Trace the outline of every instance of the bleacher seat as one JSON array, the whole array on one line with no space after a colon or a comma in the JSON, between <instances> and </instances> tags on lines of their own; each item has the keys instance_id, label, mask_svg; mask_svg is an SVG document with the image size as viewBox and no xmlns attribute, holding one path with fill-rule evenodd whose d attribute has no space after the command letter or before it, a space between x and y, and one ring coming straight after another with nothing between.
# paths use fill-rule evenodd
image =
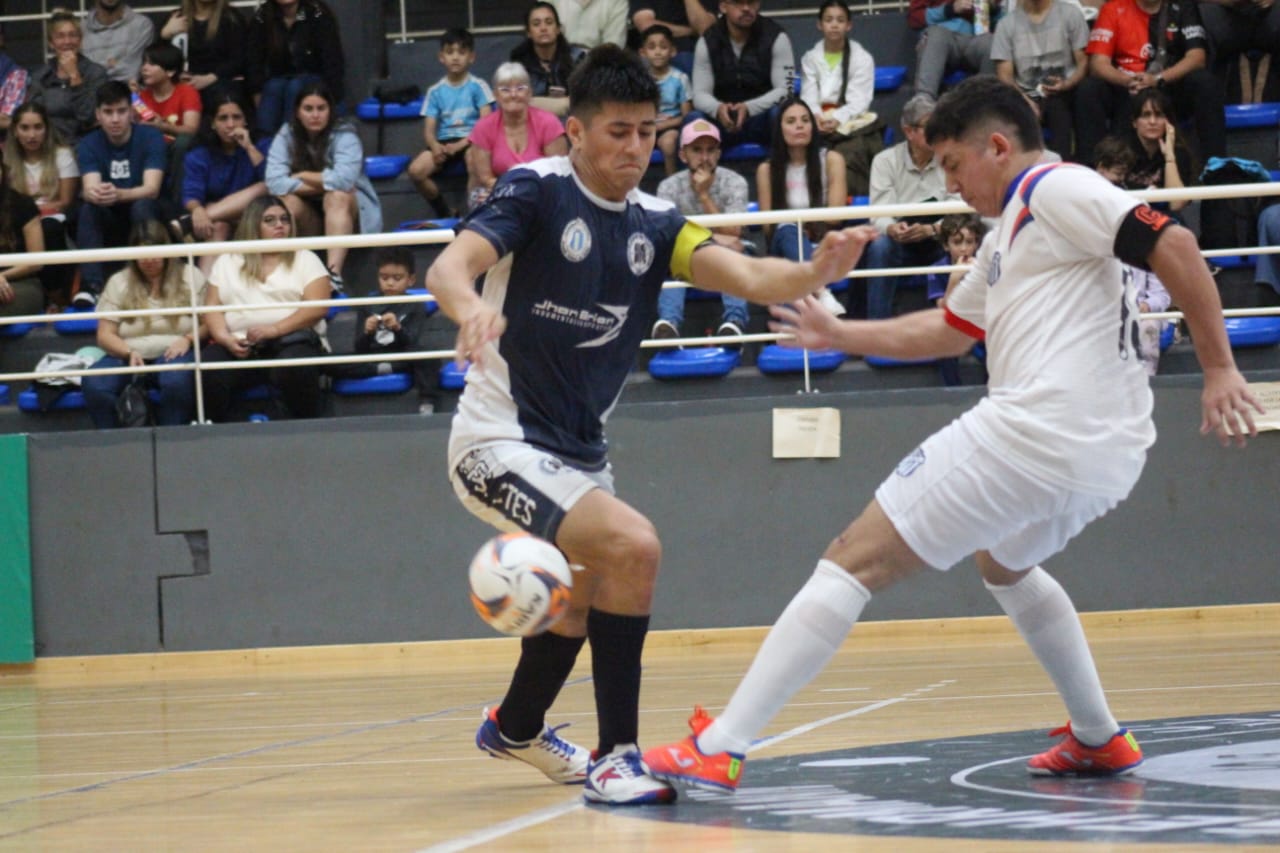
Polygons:
<instances>
[{"instance_id":1,"label":"bleacher seat","mask_svg":"<svg viewBox=\"0 0 1280 853\"><path fill-rule=\"evenodd\" d=\"M773 375L803 373L805 368L805 358L806 352L808 357L808 368L810 372L829 372L838 368L846 359L846 354L838 350L806 350L771 344L764 347L757 358L757 367L762 373Z\"/></svg>"},{"instance_id":2,"label":"bleacher seat","mask_svg":"<svg viewBox=\"0 0 1280 853\"><path fill-rule=\"evenodd\" d=\"M1260 128L1274 128L1280 125L1280 102L1266 102L1268 103L1228 105L1225 108L1225 120L1227 129Z\"/></svg>"},{"instance_id":3,"label":"bleacher seat","mask_svg":"<svg viewBox=\"0 0 1280 853\"><path fill-rule=\"evenodd\" d=\"M740 350L736 348L716 347L696 347L685 349L671 349L660 351L651 358L648 367L649 374L657 379L669 379L725 376L739 364L741 356Z\"/></svg>"},{"instance_id":4,"label":"bleacher seat","mask_svg":"<svg viewBox=\"0 0 1280 853\"><path fill-rule=\"evenodd\" d=\"M438 303L434 300L421 303L422 308L425 313L430 316L436 313L439 307ZM422 296L429 295L429 291L425 288L409 288L405 291L407 295L415 295Z\"/></svg>"},{"instance_id":5,"label":"bleacher seat","mask_svg":"<svg viewBox=\"0 0 1280 853\"><path fill-rule=\"evenodd\" d=\"M1255 317L1226 317L1226 328L1231 346L1242 348L1272 346L1280 343L1280 316L1259 316Z\"/></svg>"},{"instance_id":6,"label":"bleacher seat","mask_svg":"<svg viewBox=\"0 0 1280 853\"><path fill-rule=\"evenodd\" d=\"M969 77L971 73L962 69L955 69L944 76L942 83L944 88L953 87Z\"/></svg>"},{"instance_id":7,"label":"bleacher seat","mask_svg":"<svg viewBox=\"0 0 1280 853\"><path fill-rule=\"evenodd\" d=\"M357 117L366 121L376 121L420 119L423 106L423 98L419 98L403 104L393 102L383 103L376 98L369 97L359 103L356 108Z\"/></svg>"},{"instance_id":8,"label":"bleacher seat","mask_svg":"<svg viewBox=\"0 0 1280 853\"><path fill-rule=\"evenodd\" d=\"M413 378L411 373L393 373L364 378L344 378L335 380L333 384L334 393L345 396L372 395L386 395L399 394L410 390L413 385Z\"/></svg>"},{"instance_id":9,"label":"bleacher seat","mask_svg":"<svg viewBox=\"0 0 1280 853\"><path fill-rule=\"evenodd\" d=\"M766 146L755 143L740 143L724 150L721 157L722 161L733 162L756 160L765 160L768 156L768 150Z\"/></svg>"},{"instance_id":10,"label":"bleacher seat","mask_svg":"<svg viewBox=\"0 0 1280 853\"><path fill-rule=\"evenodd\" d=\"M879 93L895 92L904 82L908 71L907 66L881 66L877 65L874 74L874 92Z\"/></svg>"},{"instance_id":11,"label":"bleacher seat","mask_svg":"<svg viewBox=\"0 0 1280 853\"><path fill-rule=\"evenodd\" d=\"M470 363L460 369L451 358L441 366L439 373L440 388L447 390L461 390L465 385L465 376Z\"/></svg>"},{"instance_id":12,"label":"bleacher seat","mask_svg":"<svg viewBox=\"0 0 1280 853\"><path fill-rule=\"evenodd\" d=\"M83 393L79 390L70 390L60 396L52 406L50 411L68 411L83 410L85 406ZM41 413L37 393L34 389L29 388L18 394L18 408L22 411L32 413Z\"/></svg>"},{"instance_id":13,"label":"bleacher seat","mask_svg":"<svg viewBox=\"0 0 1280 853\"><path fill-rule=\"evenodd\" d=\"M441 218L414 220L405 221L396 226L395 231L399 232L417 230L453 229L460 220L458 218L446 217Z\"/></svg>"},{"instance_id":14,"label":"bleacher seat","mask_svg":"<svg viewBox=\"0 0 1280 853\"><path fill-rule=\"evenodd\" d=\"M35 327L35 323L15 323L13 324L0 325L0 337L16 338L24 336Z\"/></svg>"},{"instance_id":15,"label":"bleacher seat","mask_svg":"<svg viewBox=\"0 0 1280 853\"><path fill-rule=\"evenodd\" d=\"M262 402L270 400L276 396L276 392L273 386L268 383L264 382L263 383L253 386L244 389L238 393L237 397L240 401L249 402Z\"/></svg>"},{"instance_id":16,"label":"bleacher seat","mask_svg":"<svg viewBox=\"0 0 1280 853\"><path fill-rule=\"evenodd\" d=\"M1229 255L1227 256L1220 256L1207 259L1210 264L1226 269L1231 269L1252 268L1255 264L1255 260L1252 256L1242 255Z\"/></svg>"},{"instance_id":17,"label":"bleacher seat","mask_svg":"<svg viewBox=\"0 0 1280 853\"><path fill-rule=\"evenodd\" d=\"M1160 352L1163 352L1169 348L1174 341L1175 335L1175 323L1170 322L1166 322L1162 328L1159 343Z\"/></svg>"},{"instance_id":18,"label":"bleacher seat","mask_svg":"<svg viewBox=\"0 0 1280 853\"><path fill-rule=\"evenodd\" d=\"M8 384L0 384L0 405L8 405L11 401L10 390Z\"/></svg>"},{"instance_id":19,"label":"bleacher seat","mask_svg":"<svg viewBox=\"0 0 1280 853\"><path fill-rule=\"evenodd\" d=\"M405 171L410 160L409 155L397 154L381 154L365 156L365 173L372 180L388 180L396 178Z\"/></svg>"},{"instance_id":20,"label":"bleacher seat","mask_svg":"<svg viewBox=\"0 0 1280 853\"><path fill-rule=\"evenodd\" d=\"M62 315L68 319L53 321L53 327L58 334L67 335L96 334L98 322L92 312L82 312L69 307L63 310Z\"/></svg>"},{"instance_id":21,"label":"bleacher seat","mask_svg":"<svg viewBox=\"0 0 1280 853\"><path fill-rule=\"evenodd\" d=\"M907 360L902 360L879 356L869 355L864 358L865 363L873 367L882 368L889 368L911 366L925 365L934 363L935 359L931 358Z\"/></svg>"},{"instance_id":22,"label":"bleacher seat","mask_svg":"<svg viewBox=\"0 0 1280 853\"><path fill-rule=\"evenodd\" d=\"M326 314L326 320L331 320L335 318L337 314L347 310L351 310L350 306L340 305L330 306ZM349 298L345 291L335 291L331 293L331 299L344 300Z\"/></svg>"}]
</instances>

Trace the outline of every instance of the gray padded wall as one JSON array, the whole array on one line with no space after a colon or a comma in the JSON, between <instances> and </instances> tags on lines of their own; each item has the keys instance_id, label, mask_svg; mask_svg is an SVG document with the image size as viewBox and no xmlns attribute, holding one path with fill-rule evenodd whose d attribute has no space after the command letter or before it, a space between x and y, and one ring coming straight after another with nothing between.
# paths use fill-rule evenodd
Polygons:
<instances>
[{"instance_id":1,"label":"gray padded wall","mask_svg":"<svg viewBox=\"0 0 1280 853\"><path fill-rule=\"evenodd\" d=\"M459 508L443 476L448 418L408 416L30 436L37 653L55 655L484 637L492 635L470 610L466 595L465 563L490 530ZM622 405L611 422L612 455L620 495L652 518L664 538L665 558L653 623L656 629L770 624L828 542L868 500L879 481L920 439L974 403L980 391L959 389ZM1227 451L1196 435L1198 389L1164 384L1157 393L1158 443L1135 495L1050 562L1083 610L1260 602L1280 599L1273 531L1275 483L1280 480L1280 435L1266 434L1243 453ZM929 575L876 597L867 619L957 617L998 612L968 564L944 576ZM842 460L771 460L771 407L820 404L842 407ZM197 575L181 531L208 531L210 571Z\"/></svg>"}]
</instances>

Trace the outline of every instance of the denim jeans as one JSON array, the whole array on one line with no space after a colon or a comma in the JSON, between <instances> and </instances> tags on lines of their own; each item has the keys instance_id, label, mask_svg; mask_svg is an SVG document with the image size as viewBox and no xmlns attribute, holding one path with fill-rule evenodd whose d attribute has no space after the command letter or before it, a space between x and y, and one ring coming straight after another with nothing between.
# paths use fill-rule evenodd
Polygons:
<instances>
[{"instance_id":1,"label":"denim jeans","mask_svg":"<svg viewBox=\"0 0 1280 853\"><path fill-rule=\"evenodd\" d=\"M133 225L153 220L163 221L157 199L144 198L131 202L124 202L111 206L96 205L86 201L81 205L76 238L78 249L88 249L123 246L127 243L129 231ZM81 287L96 295L100 294L105 282L105 272L102 262L84 262L81 267Z\"/></svg>"},{"instance_id":2,"label":"denim jeans","mask_svg":"<svg viewBox=\"0 0 1280 853\"><path fill-rule=\"evenodd\" d=\"M159 388L159 400L154 406L156 425L178 425L190 423L195 411L194 376L192 371L183 370L159 373L145 374L147 386ZM83 377L81 386L87 410L95 427L102 430L118 427L115 407L118 396L135 375L127 374L89 375ZM121 358L107 355L95 362L92 368L109 368L126 366L127 362ZM147 362L154 364L193 362L194 350L190 348L186 354L174 359L157 358Z\"/></svg>"},{"instance_id":3,"label":"denim jeans","mask_svg":"<svg viewBox=\"0 0 1280 853\"><path fill-rule=\"evenodd\" d=\"M257 121L259 130L273 136L287 120L291 114L298 95L304 87L313 82L321 82L321 77L313 74L302 74L294 76L273 77L265 81L257 111ZM337 98L342 93L334 93Z\"/></svg>"},{"instance_id":4,"label":"denim jeans","mask_svg":"<svg viewBox=\"0 0 1280 853\"><path fill-rule=\"evenodd\" d=\"M1280 245L1280 203L1264 209L1259 217L1258 224L1259 245L1266 246ZM1266 284L1280 294L1280 254L1264 254L1257 256L1255 278L1257 282Z\"/></svg>"},{"instance_id":5,"label":"denim jeans","mask_svg":"<svg viewBox=\"0 0 1280 853\"><path fill-rule=\"evenodd\" d=\"M683 322L685 301L688 293L688 288L664 288L660 293L658 303L659 318L669 322L679 329ZM722 323L732 322L745 332L748 322L748 309L746 300L726 293L720 294L722 305Z\"/></svg>"},{"instance_id":6,"label":"denim jeans","mask_svg":"<svg viewBox=\"0 0 1280 853\"><path fill-rule=\"evenodd\" d=\"M936 240L929 239L911 243L900 243L883 234L865 247L863 266L868 269L882 269L909 266L924 266L932 264L942 256L944 249ZM908 276L878 276L867 279L867 314L869 319L883 319L893 316L893 303L898 283L904 280L914 286L925 286L924 275Z\"/></svg>"}]
</instances>

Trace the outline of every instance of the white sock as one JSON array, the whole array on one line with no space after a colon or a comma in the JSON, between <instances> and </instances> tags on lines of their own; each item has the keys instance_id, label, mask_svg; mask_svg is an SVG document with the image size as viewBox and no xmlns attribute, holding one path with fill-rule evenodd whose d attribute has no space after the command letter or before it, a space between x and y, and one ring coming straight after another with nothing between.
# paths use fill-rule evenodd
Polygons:
<instances>
[{"instance_id":1,"label":"white sock","mask_svg":"<svg viewBox=\"0 0 1280 853\"><path fill-rule=\"evenodd\" d=\"M825 667L857 621L871 594L861 583L833 562L821 560L812 576L795 596L773 626L725 710L697 739L699 748L705 755L723 752L744 753L752 740L796 692L810 681Z\"/></svg>"},{"instance_id":2,"label":"white sock","mask_svg":"<svg viewBox=\"0 0 1280 853\"><path fill-rule=\"evenodd\" d=\"M1118 732L1119 726L1109 709L1078 615L1068 595L1057 581L1037 565L1012 587L985 584L1010 618L1049 675L1067 707L1073 732L1078 739L1087 745L1102 745Z\"/></svg>"}]
</instances>

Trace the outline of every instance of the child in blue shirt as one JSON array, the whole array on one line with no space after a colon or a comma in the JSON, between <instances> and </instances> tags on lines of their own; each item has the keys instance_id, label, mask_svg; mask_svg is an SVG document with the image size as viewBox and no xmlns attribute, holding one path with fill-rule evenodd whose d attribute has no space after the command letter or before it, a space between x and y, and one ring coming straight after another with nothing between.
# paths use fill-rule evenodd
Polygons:
<instances>
[{"instance_id":1,"label":"child in blue shirt","mask_svg":"<svg viewBox=\"0 0 1280 853\"><path fill-rule=\"evenodd\" d=\"M677 150L680 129L686 116L692 108L691 97L692 88L688 76L679 69L671 66L671 61L676 52L675 40L672 32L666 25L656 24L643 31L640 53L647 63L652 77L657 81L660 94L656 145L663 152L666 175L672 175L678 167Z\"/></svg>"},{"instance_id":2,"label":"child in blue shirt","mask_svg":"<svg viewBox=\"0 0 1280 853\"><path fill-rule=\"evenodd\" d=\"M465 28L455 28L446 31L441 38L441 47L438 57L447 74L427 90L423 105L425 150L414 159L408 169L411 180L439 217L451 217L456 214L448 205L431 176L456 162L464 162L469 136L477 121L491 111L494 96L488 84L470 74L469 69L475 60L474 37Z\"/></svg>"},{"instance_id":3,"label":"child in blue shirt","mask_svg":"<svg viewBox=\"0 0 1280 853\"><path fill-rule=\"evenodd\" d=\"M941 267L963 264L971 264L978 248L988 229L980 217L975 214L954 214L943 217L938 226L938 239L946 249L948 253L931 265ZM963 276L963 272L939 272L927 275L927 298L931 305L941 307L951 278ZM957 358L942 358L937 361L942 380L946 386L962 385Z\"/></svg>"}]
</instances>

